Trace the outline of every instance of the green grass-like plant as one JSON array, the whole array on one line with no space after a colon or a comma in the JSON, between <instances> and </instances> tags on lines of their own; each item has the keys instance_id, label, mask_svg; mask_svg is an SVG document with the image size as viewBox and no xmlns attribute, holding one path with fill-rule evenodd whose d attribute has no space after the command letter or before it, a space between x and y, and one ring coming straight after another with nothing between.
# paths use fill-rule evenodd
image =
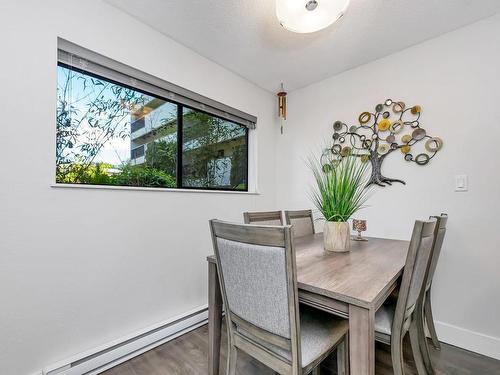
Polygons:
<instances>
[{"instance_id":1,"label":"green grass-like plant","mask_svg":"<svg viewBox=\"0 0 500 375\"><path fill-rule=\"evenodd\" d=\"M366 173L368 163L364 163L356 156L348 155L339 160L328 160L326 163L323 159L311 158L309 162L310 166L313 173L316 185L311 194L311 198L314 204L324 217L326 221L337 222L345 222L355 214L358 210L362 209L368 198L369 189L367 186L368 179Z\"/></svg>"}]
</instances>

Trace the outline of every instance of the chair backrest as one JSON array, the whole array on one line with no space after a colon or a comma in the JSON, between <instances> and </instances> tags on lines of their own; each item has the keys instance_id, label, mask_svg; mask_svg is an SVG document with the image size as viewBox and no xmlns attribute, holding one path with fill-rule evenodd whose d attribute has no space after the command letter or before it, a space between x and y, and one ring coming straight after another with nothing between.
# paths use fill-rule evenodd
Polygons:
<instances>
[{"instance_id":1,"label":"chair backrest","mask_svg":"<svg viewBox=\"0 0 500 375\"><path fill-rule=\"evenodd\" d=\"M281 211L267 211L263 212L244 212L243 217L244 215L244 223L247 224L272 225L276 225L280 226L283 225L282 215Z\"/></svg>"},{"instance_id":2,"label":"chair backrest","mask_svg":"<svg viewBox=\"0 0 500 375\"><path fill-rule=\"evenodd\" d=\"M230 223L211 219L210 224L221 289L225 305L230 337L241 330L249 332L258 339L290 351L293 359L300 362L300 347L298 339L299 335L298 300L295 256L290 227L247 225Z\"/></svg>"},{"instance_id":3,"label":"chair backrest","mask_svg":"<svg viewBox=\"0 0 500 375\"><path fill-rule=\"evenodd\" d=\"M439 258L442 246L446 232L446 228L448 217L448 215L443 213L439 216L430 217L436 219L436 225L435 229L434 240L431 253L431 259L426 279L426 291L430 289L437 265Z\"/></svg>"},{"instance_id":4,"label":"chair backrest","mask_svg":"<svg viewBox=\"0 0 500 375\"><path fill-rule=\"evenodd\" d=\"M314 225L314 218L313 220L312 210L301 210L297 211L285 211L286 224L294 226L292 230L295 237L299 237L316 233L315 232Z\"/></svg>"},{"instance_id":5,"label":"chair backrest","mask_svg":"<svg viewBox=\"0 0 500 375\"><path fill-rule=\"evenodd\" d=\"M393 325L393 332L399 331L401 333L404 328L404 325L411 316L422 293L424 286L425 277L428 269L434 236L434 232L436 221L421 221L417 220L414 225L412 236L409 247L400 288Z\"/></svg>"}]
</instances>

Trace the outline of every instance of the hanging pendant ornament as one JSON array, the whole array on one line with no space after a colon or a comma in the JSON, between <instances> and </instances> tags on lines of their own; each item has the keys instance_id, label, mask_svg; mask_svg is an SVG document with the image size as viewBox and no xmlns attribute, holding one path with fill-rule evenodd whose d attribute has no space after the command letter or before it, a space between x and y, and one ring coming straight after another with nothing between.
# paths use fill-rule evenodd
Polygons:
<instances>
[{"instance_id":1,"label":"hanging pendant ornament","mask_svg":"<svg viewBox=\"0 0 500 375\"><path fill-rule=\"evenodd\" d=\"M281 134L283 134L283 129L284 121L286 120L287 112L286 100L287 92L284 91L284 86L282 82L281 84L281 91L277 93L278 101L278 112L280 119L281 130Z\"/></svg>"}]
</instances>

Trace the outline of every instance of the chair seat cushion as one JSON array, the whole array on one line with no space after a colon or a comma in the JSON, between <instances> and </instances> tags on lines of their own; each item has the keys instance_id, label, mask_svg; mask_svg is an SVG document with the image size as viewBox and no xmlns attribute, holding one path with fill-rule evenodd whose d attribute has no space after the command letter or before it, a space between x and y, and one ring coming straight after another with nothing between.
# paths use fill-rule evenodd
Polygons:
<instances>
[{"instance_id":1,"label":"chair seat cushion","mask_svg":"<svg viewBox=\"0 0 500 375\"><path fill-rule=\"evenodd\" d=\"M375 318L375 329L376 333L382 333L386 335L391 335L392 327L395 311L396 303L392 302L393 301L388 301L379 308L376 313Z\"/></svg>"},{"instance_id":2,"label":"chair seat cushion","mask_svg":"<svg viewBox=\"0 0 500 375\"><path fill-rule=\"evenodd\" d=\"M300 305L300 326L302 366L306 367L324 354L335 348L342 340L348 331L348 321L316 309L306 306ZM291 360L291 352L271 344L267 344L264 346L287 360ZM248 332L238 329L238 332L255 342L259 343L262 341L255 338Z\"/></svg>"}]
</instances>

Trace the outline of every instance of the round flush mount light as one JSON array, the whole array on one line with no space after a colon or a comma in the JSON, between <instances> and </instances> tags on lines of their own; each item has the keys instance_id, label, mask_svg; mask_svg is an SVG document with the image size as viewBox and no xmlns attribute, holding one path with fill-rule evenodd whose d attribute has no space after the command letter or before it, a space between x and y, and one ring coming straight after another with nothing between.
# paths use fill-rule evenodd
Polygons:
<instances>
[{"instance_id":1,"label":"round flush mount light","mask_svg":"<svg viewBox=\"0 0 500 375\"><path fill-rule=\"evenodd\" d=\"M321 30L329 26L339 19L343 16L349 4L349 0L276 0L276 11L277 17L280 23L284 28L297 33L309 33Z\"/></svg>"}]
</instances>

